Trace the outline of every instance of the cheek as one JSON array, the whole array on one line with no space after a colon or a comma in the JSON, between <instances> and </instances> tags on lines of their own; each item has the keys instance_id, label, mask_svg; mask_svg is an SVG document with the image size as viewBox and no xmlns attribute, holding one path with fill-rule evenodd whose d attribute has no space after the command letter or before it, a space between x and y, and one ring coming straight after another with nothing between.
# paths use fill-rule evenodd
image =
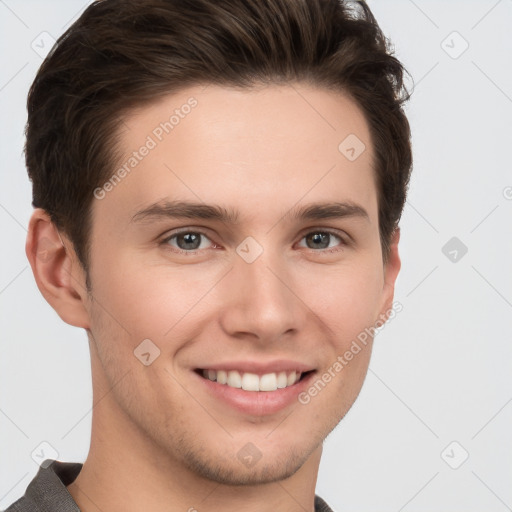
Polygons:
<instances>
[{"instance_id":1,"label":"cheek","mask_svg":"<svg viewBox=\"0 0 512 512\"><path fill-rule=\"evenodd\" d=\"M123 328L134 343L146 338L162 341L175 330L179 330L196 323L208 302L207 296L212 287L221 277L222 273L210 271L192 265L173 268L165 264L150 265L146 262L119 258L115 264L107 260L100 271L96 272L93 283L93 294L99 305L105 306L103 311L98 310L99 316L107 313L117 321L112 324L114 329Z\"/></svg>"},{"instance_id":2,"label":"cheek","mask_svg":"<svg viewBox=\"0 0 512 512\"><path fill-rule=\"evenodd\" d=\"M383 273L378 264L369 260L365 262L361 260L358 265L347 265L321 269L312 276L311 273L302 275L300 296L330 330L331 334L337 345L337 349L341 350L364 329L373 325L377 318L383 290Z\"/></svg>"}]
</instances>

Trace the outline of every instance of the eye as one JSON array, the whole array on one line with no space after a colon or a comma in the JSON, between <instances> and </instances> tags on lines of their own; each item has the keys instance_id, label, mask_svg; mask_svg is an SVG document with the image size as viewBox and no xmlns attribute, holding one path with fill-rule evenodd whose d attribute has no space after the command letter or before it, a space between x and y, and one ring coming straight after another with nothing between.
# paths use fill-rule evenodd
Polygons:
<instances>
[{"instance_id":1,"label":"eye","mask_svg":"<svg viewBox=\"0 0 512 512\"><path fill-rule=\"evenodd\" d=\"M162 245L169 246L177 252L182 253L194 253L194 251L216 247L214 244L202 243L206 240L210 241L204 233L195 231L180 231L182 232L175 233L163 239L160 243Z\"/></svg>"},{"instance_id":2,"label":"eye","mask_svg":"<svg viewBox=\"0 0 512 512\"><path fill-rule=\"evenodd\" d=\"M172 233L160 241L159 244L175 252L182 254L195 254L202 250L212 249L218 246L210 240L206 234L200 231L183 230L183 231ZM301 242L305 239L305 245L299 242L299 246L308 248L317 253L324 252L336 252L342 249L343 246L347 246L348 242L340 235L332 231L316 230L308 233L302 237Z\"/></svg>"},{"instance_id":3,"label":"eye","mask_svg":"<svg viewBox=\"0 0 512 512\"><path fill-rule=\"evenodd\" d=\"M319 231L312 231L302 238L302 240L306 240L306 247L310 249L317 250L333 249L338 246L344 246L348 243L339 235L333 232L329 231ZM332 245L333 240L334 242L338 241L342 243L336 243Z\"/></svg>"}]
</instances>

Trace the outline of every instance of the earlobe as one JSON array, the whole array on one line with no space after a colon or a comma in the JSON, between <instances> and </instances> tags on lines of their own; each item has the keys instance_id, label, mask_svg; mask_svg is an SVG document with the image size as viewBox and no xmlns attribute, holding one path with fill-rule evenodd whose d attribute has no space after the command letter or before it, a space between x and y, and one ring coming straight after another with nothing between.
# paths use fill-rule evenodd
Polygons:
<instances>
[{"instance_id":1,"label":"earlobe","mask_svg":"<svg viewBox=\"0 0 512 512\"><path fill-rule=\"evenodd\" d=\"M78 327L89 328L89 318L85 303L87 299L87 291L85 287L85 273L80 265L70 242L65 245L57 229L46 212L37 207L30 218L25 249L27 257L30 263L37 286L46 300L63 320L67 323Z\"/></svg>"}]
</instances>

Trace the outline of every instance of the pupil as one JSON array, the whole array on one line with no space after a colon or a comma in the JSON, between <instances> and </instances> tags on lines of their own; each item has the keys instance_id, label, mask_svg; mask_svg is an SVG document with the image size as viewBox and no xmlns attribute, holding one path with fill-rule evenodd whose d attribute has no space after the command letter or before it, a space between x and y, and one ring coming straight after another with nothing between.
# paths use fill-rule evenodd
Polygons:
<instances>
[{"instance_id":1,"label":"pupil","mask_svg":"<svg viewBox=\"0 0 512 512\"><path fill-rule=\"evenodd\" d=\"M200 236L197 234L190 233L186 233L186 234L178 236L178 241L182 239L183 239L185 243L184 242L185 247L181 247L179 248L186 249L196 249L199 247L200 243ZM183 244L177 244L181 246ZM189 245L192 244L192 246Z\"/></svg>"},{"instance_id":2,"label":"pupil","mask_svg":"<svg viewBox=\"0 0 512 512\"><path fill-rule=\"evenodd\" d=\"M315 233L309 237L314 243L314 247L319 248L317 247L324 248L328 247L329 243L329 234L327 233Z\"/></svg>"}]
</instances>

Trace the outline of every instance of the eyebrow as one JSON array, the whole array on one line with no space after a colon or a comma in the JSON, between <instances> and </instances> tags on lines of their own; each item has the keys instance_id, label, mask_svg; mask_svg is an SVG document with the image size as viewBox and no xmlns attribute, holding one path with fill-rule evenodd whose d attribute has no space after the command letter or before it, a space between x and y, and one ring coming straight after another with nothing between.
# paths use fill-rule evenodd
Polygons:
<instances>
[{"instance_id":1,"label":"eyebrow","mask_svg":"<svg viewBox=\"0 0 512 512\"><path fill-rule=\"evenodd\" d=\"M131 223L144 223L169 218L181 218L214 220L230 224L238 224L240 217L240 212L234 209L227 209L218 205L184 201L172 201L166 200L154 203L135 213L131 219ZM281 217L290 220L309 220L338 219L352 217L370 220L368 213L363 207L351 201L343 202L313 203L308 205L293 208Z\"/></svg>"}]
</instances>

